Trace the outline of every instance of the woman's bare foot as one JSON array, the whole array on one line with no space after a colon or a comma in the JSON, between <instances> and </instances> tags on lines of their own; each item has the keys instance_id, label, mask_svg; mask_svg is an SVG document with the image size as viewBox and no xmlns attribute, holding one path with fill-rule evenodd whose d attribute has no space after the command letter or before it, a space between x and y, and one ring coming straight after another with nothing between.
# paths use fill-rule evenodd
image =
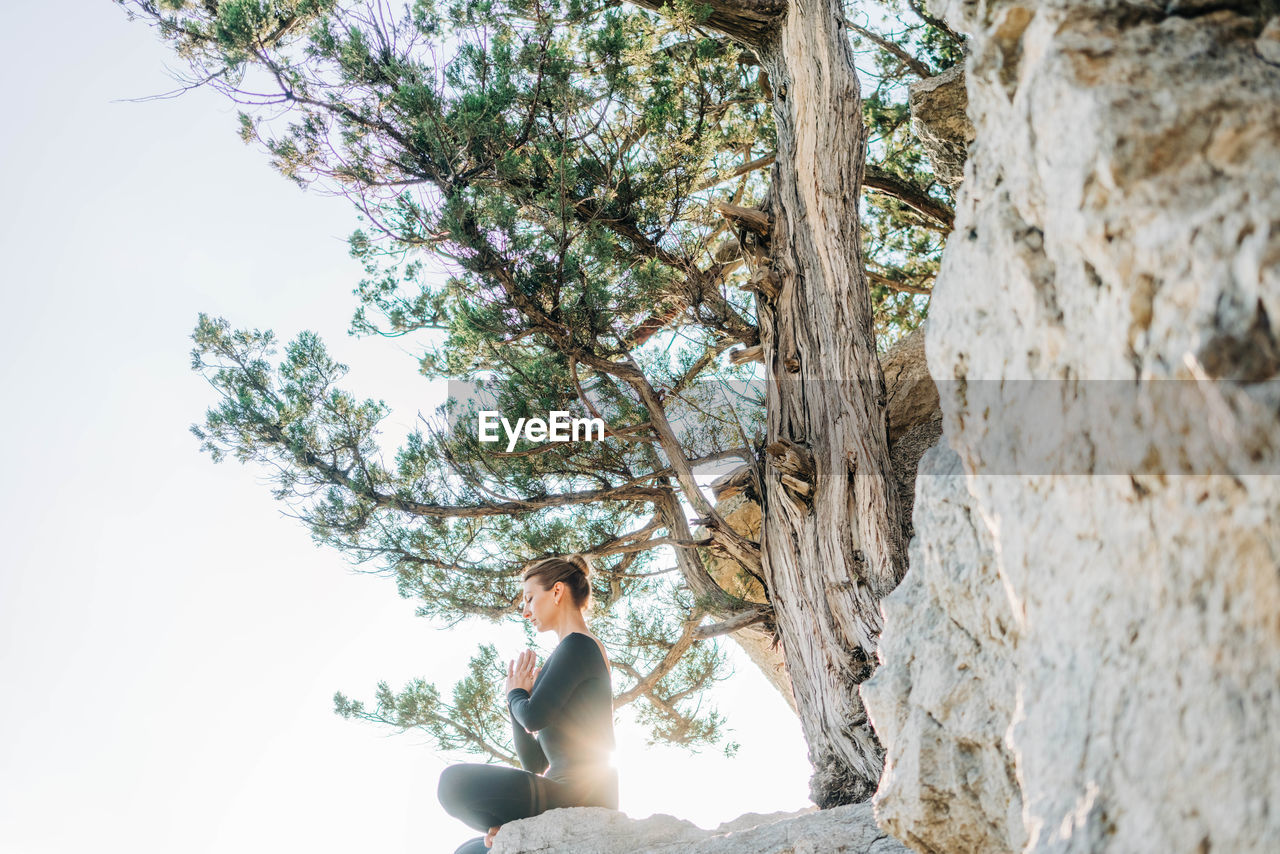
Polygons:
<instances>
[{"instance_id":1,"label":"woman's bare foot","mask_svg":"<svg viewBox=\"0 0 1280 854\"><path fill-rule=\"evenodd\" d=\"M495 827L490 827L488 832L484 838L484 843L487 848L492 848L494 843L494 839L498 831L500 830L500 826L493 826Z\"/></svg>"}]
</instances>

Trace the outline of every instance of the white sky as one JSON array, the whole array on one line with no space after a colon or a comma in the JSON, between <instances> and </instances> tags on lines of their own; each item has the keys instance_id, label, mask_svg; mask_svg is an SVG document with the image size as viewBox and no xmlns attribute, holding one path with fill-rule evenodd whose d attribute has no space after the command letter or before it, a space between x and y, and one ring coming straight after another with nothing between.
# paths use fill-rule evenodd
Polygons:
<instances>
[{"instance_id":1,"label":"white sky","mask_svg":"<svg viewBox=\"0 0 1280 854\"><path fill-rule=\"evenodd\" d=\"M494 640L508 658L520 649L519 629L479 623L444 632L417 617L389 579L356 573L338 554L314 547L302 525L281 515L259 472L234 462L213 466L187 430L213 401L212 391L189 368L190 333L199 310L225 316L235 325L272 328L286 341L303 329L318 330L336 357L352 366L346 388L391 403L390 432L402 431L439 401L400 343L347 338L359 268L345 254L355 216L345 201L302 192L270 170L265 155L237 140L233 109L212 92L141 104L111 102L171 89L163 67L174 62L152 33L107 1L7 4L0 46L8 92L0 143L4 203L0 215L0 396L5 475L0 485L0 854L308 851L449 851L475 833L439 810L434 787L444 765L474 757L435 755L423 736L340 719L331 710L335 690L368 701L380 678L396 687L419 675L449 688L478 643ZM748 661L736 654L737 675L713 695L743 746L737 759L645 746L638 730L619 721L622 809L636 818L663 811L708 827L746 812L805 808L809 772L798 722Z\"/></svg>"}]
</instances>

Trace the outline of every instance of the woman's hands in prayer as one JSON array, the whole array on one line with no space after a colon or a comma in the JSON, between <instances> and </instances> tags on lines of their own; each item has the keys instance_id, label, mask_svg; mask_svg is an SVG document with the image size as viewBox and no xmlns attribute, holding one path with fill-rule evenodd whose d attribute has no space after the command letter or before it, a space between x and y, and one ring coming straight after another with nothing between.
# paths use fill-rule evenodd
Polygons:
<instances>
[{"instance_id":1,"label":"woman's hands in prayer","mask_svg":"<svg viewBox=\"0 0 1280 854\"><path fill-rule=\"evenodd\" d=\"M525 649L516 660L509 662L508 673L504 688L504 695L518 688L531 692L535 680L540 670L536 665L536 654L531 650Z\"/></svg>"}]
</instances>

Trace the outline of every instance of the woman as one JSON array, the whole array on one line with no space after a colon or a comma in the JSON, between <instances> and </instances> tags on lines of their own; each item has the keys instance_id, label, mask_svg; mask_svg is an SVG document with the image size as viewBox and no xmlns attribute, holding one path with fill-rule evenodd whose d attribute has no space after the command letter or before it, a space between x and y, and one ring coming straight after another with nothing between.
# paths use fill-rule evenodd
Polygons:
<instances>
[{"instance_id":1,"label":"woman","mask_svg":"<svg viewBox=\"0 0 1280 854\"><path fill-rule=\"evenodd\" d=\"M479 854L491 846L501 824L533 816L554 808L576 806L618 807L617 773L609 764L614 742L610 666L603 646L587 629L584 613L590 602L589 565L581 556L542 559L524 571L522 615L539 631L555 631L560 642L541 668L535 668L535 653L528 649L510 663L504 688L512 721L515 746L523 771L494 765L464 764L447 767L439 779L438 798L447 812L487 835L465 842L454 854Z\"/></svg>"}]
</instances>

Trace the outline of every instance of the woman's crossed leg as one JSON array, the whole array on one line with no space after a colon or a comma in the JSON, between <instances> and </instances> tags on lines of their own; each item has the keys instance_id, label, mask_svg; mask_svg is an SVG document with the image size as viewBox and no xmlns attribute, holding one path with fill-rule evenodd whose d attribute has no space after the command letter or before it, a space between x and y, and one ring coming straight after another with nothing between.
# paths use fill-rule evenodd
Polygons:
<instances>
[{"instance_id":1,"label":"woman's crossed leg","mask_svg":"<svg viewBox=\"0 0 1280 854\"><path fill-rule=\"evenodd\" d=\"M441 774L438 789L438 798L445 810L474 829L487 832L508 822L537 815L556 804L543 804L543 789L553 782L524 771L507 767L471 763L448 766ZM459 847L454 854L481 854L488 850L484 838L476 838Z\"/></svg>"}]
</instances>

